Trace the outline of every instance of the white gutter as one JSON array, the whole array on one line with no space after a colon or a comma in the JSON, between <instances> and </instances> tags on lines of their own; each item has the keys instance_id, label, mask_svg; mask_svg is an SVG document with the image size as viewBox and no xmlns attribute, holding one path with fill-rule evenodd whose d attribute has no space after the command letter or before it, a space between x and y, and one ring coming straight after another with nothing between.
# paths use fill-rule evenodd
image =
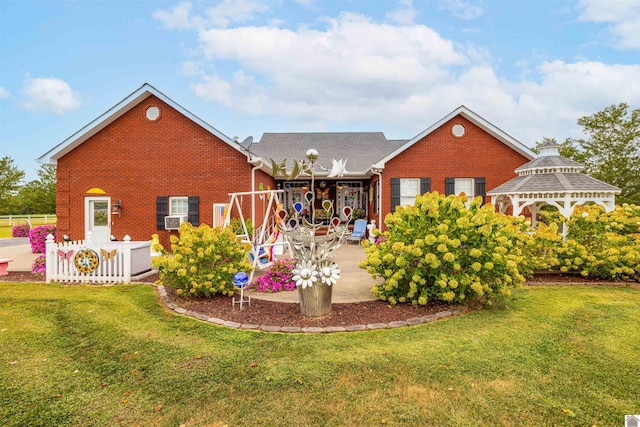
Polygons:
<instances>
[{"instance_id":1,"label":"white gutter","mask_svg":"<svg viewBox=\"0 0 640 427\"><path fill-rule=\"evenodd\" d=\"M251 171L251 187L252 197L251 195L252 209L251 213L252 225L255 231L255 193L254 195L255 189L255 174L256 170L260 169L264 164L263 160L259 157L255 157L251 156L250 163L254 166Z\"/></svg>"},{"instance_id":2,"label":"white gutter","mask_svg":"<svg viewBox=\"0 0 640 427\"><path fill-rule=\"evenodd\" d=\"M383 189L382 174L383 168L375 167L375 164L371 169L372 173L378 176L379 189L378 190L378 200L375 201L375 203L378 203L378 224L377 229L382 230L382 200Z\"/></svg>"}]
</instances>

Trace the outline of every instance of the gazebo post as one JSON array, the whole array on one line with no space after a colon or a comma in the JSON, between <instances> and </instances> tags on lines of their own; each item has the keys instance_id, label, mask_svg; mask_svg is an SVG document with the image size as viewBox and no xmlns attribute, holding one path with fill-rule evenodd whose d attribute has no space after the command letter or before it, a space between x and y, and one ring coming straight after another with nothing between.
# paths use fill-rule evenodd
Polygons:
<instances>
[{"instance_id":1,"label":"gazebo post","mask_svg":"<svg viewBox=\"0 0 640 427\"><path fill-rule=\"evenodd\" d=\"M563 239L567 234L566 221L570 218L576 206L591 202L603 206L607 212L612 211L615 207L615 195L622 191L618 188L582 173L584 166L574 161L560 156L558 152L560 145L549 140L540 146L540 154L537 158L516 169L517 177L487 192L493 202L497 201L500 205L500 210L504 208L503 204L506 198L510 200L513 207L513 216L519 216L527 205L532 216L532 226L537 225L536 216L542 206L546 204L556 207L565 219L562 232Z\"/></svg>"},{"instance_id":2,"label":"gazebo post","mask_svg":"<svg viewBox=\"0 0 640 427\"><path fill-rule=\"evenodd\" d=\"M529 206L529 210L531 214L531 226L536 228L537 224L537 215L539 211L539 207L537 203L534 203Z\"/></svg>"}]
</instances>

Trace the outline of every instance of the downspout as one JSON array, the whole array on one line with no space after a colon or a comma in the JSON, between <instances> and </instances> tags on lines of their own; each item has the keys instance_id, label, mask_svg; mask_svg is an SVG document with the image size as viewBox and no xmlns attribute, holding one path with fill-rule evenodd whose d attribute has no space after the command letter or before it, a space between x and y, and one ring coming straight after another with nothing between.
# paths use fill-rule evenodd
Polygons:
<instances>
[{"instance_id":1,"label":"downspout","mask_svg":"<svg viewBox=\"0 0 640 427\"><path fill-rule=\"evenodd\" d=\"M252 225L255 231L255 194L253 194L255 191L255 172L259 169L264 165L263 161L260 157L256 157L250 156L250 163L254 166L251 171L251 190L252 194L251 198L252 206L251 215Z\"/></svg>"},{"instance_id":2,"label":"downspout","mask_svg":"<svg viewBox=\"0 0 640 427\"><path fill-rule=\"evenodd\" d=\"M378 229L382 231L382 197L383 191L382 174L383 168L377 168L371 167L371 172L378 176L379 190L377 195L379 199L375 201L378 205Z\"/></svg>"}]
</instances>

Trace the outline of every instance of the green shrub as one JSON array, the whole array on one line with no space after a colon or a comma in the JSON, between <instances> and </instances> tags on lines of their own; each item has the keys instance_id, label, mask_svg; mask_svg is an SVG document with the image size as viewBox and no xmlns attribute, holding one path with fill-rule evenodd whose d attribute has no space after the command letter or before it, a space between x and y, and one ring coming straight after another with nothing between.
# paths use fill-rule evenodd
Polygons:
<instances>
[{"instance_id":1,"label":"green shrub","mask_svg":"<svg viewBox=\"0 0 640 427\"><path fill-rule=\"evenodd\" d=\"M627 279L640 277L640 206L624 204L616 207L613 211L605 213L603 208L597 205L577 206L574 213L568 222L568 243L572 240L585 247L585 255L586 259L584 265L563 265L568 270L579 271L583 276L606 279Z\"/></svg>"},{"instance_id":2,"label":"green shrub","mask_svg":"<svg viewBox=\"0 0 640 427\"><path fill-rule=\"evenodd\" d=\"M176 293L187 296L199 296L210 297L217 294L232 295L235 290L233 283L233 275L240 271L249 272L252 268L247 257L250 245L240 243L237 237L231 228L212 228L205 224L195 227L188 223L183 223L180 227L180 237L171 235L171 248L172 254L167 254L159 244L154 243L154 250L166 254L153 259L153 265L158 269L159 281L164 285L178 289Z\"/></svg>"},{"instance_id":3,"label":"green shrub","mask_svg":"<svg viewBox=\"0 0 640 427\"><path fill-rule=\"evenodd\" d=\"M601 206L595 205L577 206L568 223L569 228L567 237L575 240L583 244L588 245L601 239L605 233L614 233L625 236L640 233L640 206L625 204L621 206L617 206L612 212L605 212Z\"/></svg>"},{"instance_id":4,"label":"green shrub","mask_svg":"<svg viewBox=\"0 0 640 427\"><path fill-rule=\"evenodd\" d=\"M585 277L605 279L632 279L640 277L640 208L632 205L617 206L614 211L606 213L602 207L595 205L577 206L569 221L567 239L563 242L555 223L548 227L541 223L535 234L535 244L527 248L526 254L537 270L558 270L565 273L578 273Z\"/></svg>"},{"instance_id":5,"label":"green shrub","mask_svg":"<svg viewBox=\"0 0 640 427\"><path fill-rule=\"evenodd\" d=\"M230 226L236 235L244 235L244 230L242 226L242 221L238 218L232 218L230 221ZM245 224L249 238L253 236L254 228L251 219L246 219Z\"/></svg>"},{"instance_id":6,"label":"green shrub","mask_svg":"<svg viewBox=\"0 0 640 427\"><path fill-rule=\"evenodd\" d=\"M435 192L416 197L415 206L398 207L395 213L387 215L385 219L387 230L376 245L369 245L366 251L366 259L359 265L375 277L383 277L384 283L374 286L372 292L379 297L392 303L407 302L423 305L433 299L450 302L460 302L482 298L490 301L510 294L510 289L523 283L525 279L518 268L528 271L532 269L523 255L523 247L533 244L532 237L528 234L529 224L522 218L516 218L497 213L492 205L482 206L482 198L476 198L466 207L466 197L444 196Z\"/></svg>"}]
</instances>

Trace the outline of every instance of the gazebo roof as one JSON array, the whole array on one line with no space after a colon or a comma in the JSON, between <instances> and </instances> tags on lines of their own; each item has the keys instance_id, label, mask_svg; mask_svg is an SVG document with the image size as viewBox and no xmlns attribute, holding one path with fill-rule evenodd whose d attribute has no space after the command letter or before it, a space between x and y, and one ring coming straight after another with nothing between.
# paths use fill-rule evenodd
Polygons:
<instances>
[{"instance_id":1,"label":"gazebo roof","mask_svg":"<svg viewBox=\"0 0 640 427\"><path fill-rule=\"evenodd\" d=\"M493 189L486 194L490 195L522 193L545 193L558 192L562 193L571 192L595 192L620 193L621 189L584 174L580 173L567 173L555 172L553 173L541 173L519 176Z\"/></svg>"},{"instance_id":2,"label":"gazebo roof","mask_svg":"<svg viewBox=\"0 0 640 427\"><path fill-rule=\"evenodd\" d=\"M563 168L573 168L583 170L584 166L581 164L569 159L556 155L541 156L515 169L515 173L519 173L536 169Z\"/></svg>"},{"instance_id":3,"label":"gazebo roof","mask_svg":"<svg viewBox=\"0 0 640 427\"><path fill-rule=\"evenodd\" d=\"M566 218L570 217L576 205L592 202L603 206L607 212L613 210L615 203L615 195L622 191L618 188L582 173L584 166L572 160L561 157L558 152L560 146L554 141L548 141L540 146L540 153L539 157L515 170L520 175L486 193L491 196L492 203L498 206L501 212L505 212L508 206L513 206L512 215L519 216L524 208L528 208L531 214L532 225L535 225L537 211L542 206L546 204L554 206L559 209L560 214Z\"/></svg>"},{"instance_id":4,"label":"gazebo roof","mask_svg":"<svg viewBox=\"0 0 640 427\"><path fill-rule=\"evenodd\" d=\"M522 195L536 193L603 193L618 194L622 191L614 186L582 173L583 165L570 159L565 158L559 155L558 151L561 146L551 139L541 144L539 157L514 170L519 176L491 190L486 194L497 196L497 195L518 194Z\"/></svg>"}]
</instances>

